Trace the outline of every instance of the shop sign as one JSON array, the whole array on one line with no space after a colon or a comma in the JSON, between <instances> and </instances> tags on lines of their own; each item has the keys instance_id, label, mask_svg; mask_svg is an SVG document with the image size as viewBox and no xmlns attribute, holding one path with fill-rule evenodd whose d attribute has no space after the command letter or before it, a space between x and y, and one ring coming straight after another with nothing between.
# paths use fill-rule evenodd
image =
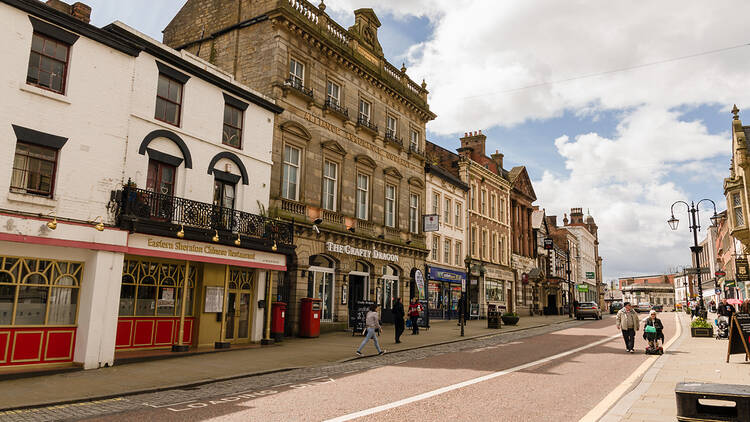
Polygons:
<instances>
[{"instance_id":1,"label":"shop sign","mask_svg":"<svg viewBox=\"0 0 750 422\"><path fill-rule=\"evenodd\" d=\"M506 270L496 268L488 265L485 269L485 276L491 278L505 280L513 280L514 278L513 272Z\"/></svg>"},{"instance_id":2,"label":"shop sign","mask_svg":"<svg viewBox=\"0 0 750 422\"><path fill-rule=\"evenodd\" d=\"M435 214L429 215L423 215L423 232L434 232L439 230L439 215Z\"/></svg>"},{"instance_id":3,"label":"shop sign","mask_svg":"<svg viewBox=\"0 0 750 422\"><path fill-rule=\"evenodd\" d=\"M452 283L460 283L466 279L466 274L462 272L451 270L433 267L429 267L428 275L430 280L434 280L447 282Z\"/></svg>"},{"instance_id":4,"label":"shop sign","mask_svg":"<svg viewBox=\"0 0 750 422\"><path fill-rule=\"evenodd\" d=\"M595 279L595 272L586 272L586 278L589 279Z\"/></svg>"},{"instance_id":5,"label":"shop sign","mask_svg":"<svg viewBox=\"0 0 750 422\"><path fill-rule=\"evenodd\" d=\"M543 242L544 248L546 250L552 250L554 245L553 240L552 238L545 238Z\"/></svg>"},{"instance_id":6,"label":"shop sign","mask_svg":"<svg viewBox=\"0 0 750 422\"><path fill-rule=\"evenodd\" d=\"M587 284L578 284L577 286L577 290L580 292L588 292L589 290L589 285Z\"/></svg>"},{"instance_id":7,"label":"shop sign","mask_svg":"<svg viewBox=\"0 0 750 422\"><path fill-rule=\"evenodd\" d=\"M527 284L529 283L529 279L528 274L524 272L524 273L521 274L521 280L522 284Z\"/></svg>"},{"instance_id":8,"label":"shop sign","mask_svg":"<svg viewBox=\"0 0 750 422\"><path fill-rule=\"evenodd\" d=\"M750 270L748 266L748 260L745 258L737 258L735 261L736 273L735 271L737 281L750 281Z\"/></svg>"},{"instance_id":9,"label":"shop sign","mask_svg":"<svg viewBox=\"0 0 750 422\"><path fill-rule=\"evenodd\" d=\"M736 285L735 280L726 280L724 283L724 287L735 287Z\"/></svg>"},{"instance_id":10,"label":"shop sign","mask_svg":"<svg viewBox=\"0 0 750 422\"><path fill-rule=\"evenodd\" d=\"M425 297L424 292L425 288L424 284L424 278L423 274L421 270L416 270L414 275L416 286L417 284L419 299L421 299Z\"/></svg>"},{"instance_id":11,"label":"shop sign","mask_svg":"<svg viewBox=\"0 0 750 422\"><path fill-rule=\"evenodd\" d=\"M718 278L727 276L726 275L726 272L722 270L719 270L715 272L715 276Z\"/></svg>"},{"instance_id":12,"label":"shop sign","mask_svg":"<svg viewBox=\"0 0 750 422\"><path fill-rule=\"evenodd\" d=\"M326 242L326 250L329 252L340 253L359 257L367 259L375 259L393 262L399 262L399 256L395 254L384 253L373 248L373 249L356 248L348 245L343 245L330 242Z\"/></svg>"}]
</instances>

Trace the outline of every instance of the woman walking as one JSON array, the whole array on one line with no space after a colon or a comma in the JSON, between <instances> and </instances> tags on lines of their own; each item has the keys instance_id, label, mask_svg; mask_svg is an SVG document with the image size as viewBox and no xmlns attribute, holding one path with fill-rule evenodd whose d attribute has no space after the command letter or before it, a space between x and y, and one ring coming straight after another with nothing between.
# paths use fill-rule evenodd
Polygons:
<instances>
[{"instance_id":1,"label":"woman walking","mask_svg":"<svg viewBox=\"0 0 750 422\"><path fill-rule=\"evenodd\" d=\"M374 304L370 306L369 311L366 316L366 336L355 353L359 356L363 356L361 351L370 339L372 338L379 356L387 352L381 348L378 341L378 335L381 329L377 312L376 312L378 305Z\"/></svg>"},{"instance_id":2,"label":"woman walking","mask_svg":"<svg viewBox=\"0 0 750 422\"><path fill-rule=\"evenodd\" d=\"M417 323L421 309L421 305L418 302L417 297L412 297L411 302L409 306L408 313L410 318L412 331L412 335L416 335L419 334L419 329Z\"/></svg>"}]
</instances>

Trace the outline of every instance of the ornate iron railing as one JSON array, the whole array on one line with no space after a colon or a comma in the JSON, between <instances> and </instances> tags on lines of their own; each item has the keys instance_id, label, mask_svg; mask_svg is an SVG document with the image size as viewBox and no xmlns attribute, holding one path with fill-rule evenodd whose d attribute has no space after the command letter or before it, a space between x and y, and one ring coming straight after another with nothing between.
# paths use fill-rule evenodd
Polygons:
<instances>
[{"instance_id":1,"label":"ornate iron railing","mask_svg":"<svg viewBox=\"0 0 750 422\"><path fill-rule=\"evenodd\" d=\"M293 224L229 208L158 193L147 190L124 186L122 190L115 192L114 199L117 204L116 215L120 224L124 217L176 224L202 229L236 233L247 237L276 242L283 245L293 245Z\"/></svg>"},{"instance_id":2,"label":"ornate iron railing","mask_svg":"<svg viewBox=\"0 0 750 422\"><path fill-rule=\"evenodd\" d=\"M420 155L423 155L423 151L420 149L418 145L412 144L410 142L409 148L409 152Z\"/></svg>"},{"instance_id":3,"label":"ornate iron railing","mask_svg":"<svg viewBox=\"0 0 750 422\"><path fill-rule=\"evenodd\" d=\"M357 120L357 125L364 128L368 129L376 133L378 132L378 126L372 123L371 119L368 119L360 115Z\"/></svg>"},{"instance_id":4,"label":"ornate iron railing","mask_svg":"<svg viewBox=\"0 0 750 422\"><path fill-rule=\"evenodd\" d=\"M385 133L385 141L390 142L400 147L401 148L403 148L403 142L401 138L398 138L393 130L387 129Z\"/></svg>"},{"instance_id":5,"label":"ornate iron railing","mask_svg":"<svg viewBox=\"0 0 750 422\"><path fill-rule=\"evenodd\" d=\"M302 82L294 78L290 78L285 81L285 85L290 87L295 90L308 97L313 98L313 90L305 87Z\"/></svg>"},{"instance_id":6,"label":"ornate iron railing","mask_svg":"<svg viewBox=\"0 0 750 422\"><path fill-rule=\"evenodd\" d=\"M325 108L342 116L349 118L348 109L341 106L337 101L330 99L332 98L327 98L325 102Z\"/></svg>"}]
</instances>

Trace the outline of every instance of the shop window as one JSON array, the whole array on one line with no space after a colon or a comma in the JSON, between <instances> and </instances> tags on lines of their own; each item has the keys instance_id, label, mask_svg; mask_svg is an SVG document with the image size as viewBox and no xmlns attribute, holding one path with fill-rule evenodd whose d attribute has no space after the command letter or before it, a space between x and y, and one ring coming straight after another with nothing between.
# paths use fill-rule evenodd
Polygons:
<instances>
[{"instance_id":1,"label":"shop window","mask_svg":"<svg viewBox=\"0 0 750 422\"><path fill-rule=\"evenodd\" d=\"M503 281L486 278L485 281L485 287L486 299L488 302L493 301L505 302L505 294L504 283Z\"/></svg>"},{"instance_id":2,"label":"shop window","mask_svg":"<svg viewBox=\"0 0 750 422\"><path fill-rule=\"evenodd\" d=\"M53 184L57 161L58 152L54 149L36 145L25 143L18 141L16 147L10 186L11 191L20 192L43 196L51 197L53 190Z\"/></svg>"},{"instance_id":3,"label":"shop window","mask_svg":"<svg viewBox=\"0 0 750 422\"><path fill-rule=\"evenodd\" d=\"M75 262L0 256L0 325L13 326L75 325L81 276L84 264Z\"/></svg>"},{"instance_id":4,"label":"shop window","mask_svg":"<svg viewBox=\"0 0 750 422\"><path fill-rule=\"evenodd\" d=\"M27 83L31 85L35 85L61 94L65 94L65 86L69 56L70 45L50 37L34 32L32 39L32 43L27 72Z\"/></svg>"},{"instance_id":5,"label":"shop window","mask_svg":"<svg viewBox=\"0 0 750 422\"><path fill-rule=\"evenodd\" d=\"M119 309L119 316L179 316L181 309L181 301L185 275L185 266L177 264L126 259L124 263ZM185 315L191 316L193 311L192 306L196 275L195 267L191 266L190 270Z\"/></svg>"}]
</instances>

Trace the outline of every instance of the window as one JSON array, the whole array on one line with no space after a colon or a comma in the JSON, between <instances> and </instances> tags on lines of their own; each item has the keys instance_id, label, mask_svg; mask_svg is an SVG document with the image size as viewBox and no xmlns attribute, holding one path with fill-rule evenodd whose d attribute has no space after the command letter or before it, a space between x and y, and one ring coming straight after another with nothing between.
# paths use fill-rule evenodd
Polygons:
<instances>
[{"instance_id":1,"label":"window","mask_svg":"<svg viewBox=\"0 0 750 422\"><path fill-rule=\"evenodd\" d=\"M387 183L385 191L385 225L388 227L395 227L395 220L396 198L396 187Z\"/></svg>"},{"instance_id":2,"label":"window","mask_svg":"<svg viewBox=\"0 0 750 422\"><path fill-rule=\"evenodd\" d=\"M473 212L477 210L476 203L476 190L477 188L475 184L472 184L471 188L470 197L470 208Z\"/></svg>"},{"instance_id":3,"label":"window","mask_svg":"<svg viewBox=\"0 0 750 422\"><path fill-rule=\"evenodd\" d=\"M485 230L482 231L481 248L481 258L486 260L488 257L488 232Z\"/></svg>"},{"instance_id":4,"label":"window","mask_svg":"<svg viewBox=\"0 0 750 422\"><path fill-rule=\"evenodd\" d=\"M493 261L497 261L497 253L498 237L496 233L493 233L492 237L492 241L490 244L490 260Z\"/></svg>"},{"instance_id":5,"label":"window","mask_svg":"<svg viewBox=\"0 0 750 422\"><path fill-rule=\"evenodd\" d=\"M441 214L440 213L440 194L436 192L433 191L432 204L432 214L437 215Z\"/></svg>"},{"instance_id":6,"label":"window","mask_svg":"<svg viewBox=\"0 0 750 422\"><path fill-rule=\"evenodd\" d=\"M180 125L181 105L182 98L183 84L176 80L160 72L158 79L155 119L162 121L178 126Z\"/></svg>"},{"instance_id":7,"label":"window","mask_svg":"<svg viewBox=\"0 0 750 422\"><path fill-rule=\"evenodd\" d=\"M505 301L505 294L504 283L503 281L487 278L485 278L485 283L486 299L488 302L493 301L497 301L501 302Z\"/></svg>"},{"instance_id":8,"label":"window","mask_svg":"<svg viewBox=\"0 0 750 422\"><path fill-rule=\"evenodd\" d=\"M487 215L487 191L483 189L481 191L481 197L480 202L481 200L480 209L480 213L485 216Z\"/></svg>"},{"instance_id":9,"label":"window","mask_svg":"<svg viewBox=\"0 0 750 422\"><path fill-rule=\"evenodd\" d=\"M149 160L148 167L146 188L150 191L164 195L173 196L176 177L176 167L156 160Z\"/></svg>"},{"instance_id":10,"label":"window","mask_svg":"<svg viewBox=\"0 0 750 422\"><path fill-rule=\"evenodd\" d=\"M224 115L224 119L222 139L222 143L237 148L241 148L243 116L244 111L229 104L225 104Z\"/></svg>"},{"instance_id":11,"label":"window","mask_svg":"<svg viewBox=\"0 0 750 422\"><path fill-rule=\"evenodd\" d=\"M289 79L292 85L299 88L304 86L304 65L300 62L294 59L290 59L290 64Z\"/></svg>"},{"instance_id":12,"label":"window","mask_svg":"<svg viewBox=\"0 0 750 422\"><path fill-rule=\"evenodd\" d=\"M490 198L490 218L495 219L496 217L496 195L491 193Z\"/></svg>"},{"instance_id":13,"label":"window","mask_svg":"<svg viewBox=\"0 0 750 422\"><path fill-rule=\"evenodd\" d=\"M447 239L444 240L444 245L443 262L447 264L450 264L451 260L451 256L452 248L451 240Z\"/></svg>"},{"instance_id":14,"label":"window","mask_svg":"<svg viewBox=\"0 0 750 422\"><path fill-rule=\"evenodd\" d=\"M75 325L80 283L82 278L83 263L75 262L4 256L0 256L0 306L0 326L57 325Z\"/></svg>"},{"instance_id":15,"label":"window","mask_svg":"<svg viewBox=\"0 0 750 422\"><path fill-rule=\"evenodd\" d=\"M182 307L182 290L185 278L185 265L181 264L125 259L123 267L122 282L119 305L119 316L180 316ZM185 315L190 316L193 312L193 296L196 280L196 267L191 264L188 279L188 288L185 305Z\"/></svg>"},{"instance_id":16,"label":"window","mask_svg":"<svg viewBox=\"0 0 750 422\"><path fill-rule=\"evenodd\" d=\"M413 151L419 151L420 139L419 132L411 128L410 133L410 149Z\"/></svg>"},{"instance_id":17,"label":"window","mask_svg":"<svg viewBox=\"0 0 750 422\"><path fill-rule=\"evenodd\" d=\"M397 119L390 115L387 115L386 120L386 137L396 138L397 128Z\"/></svg>"},{"instance_id":18,"label":"window","mask_svg":"<svg viewBox=\"0 0 750 422\"><path fill-rule=\"evenodd\" d=\"M335 212L337 204L337 164L328 160L324 160L323 177L323 190L322 201L323 199L322 208Z\"/></svg>"},{"instance_id":19,"label":"window","mask_svg":"<svg viewBox=\"0 0 750 422\"><path fill-rule=\"evenodd\" d=\"M462 204L460 203L456 203L455 206L455 218L454 223L457 228L461 228L463 219L462 216Z\"/></svg>"},{"instance_id":20,"label":"window","mask_svg":"<svg viewBox=\"0 0 750 422\"><path fill-rule=\"evenodd\" d=\"M299 176L300 160L301 153L300 149L293 147L289 145L285 145L283 158L282 191L282 197L291 200L298 201Z\"/></svg>"},{"instance_id":21,"label":"window","mask_svg":"<svg viewBox=\"0 0 750 422\"><path fill-rule=\"evenodd\" d=\"M327 81L327 99L331 104L339 106L340 102L340 86L332 81Z\"/></svg>"},{"instance_id":22,"label":"window","mask_svg":"<svg viewBox=\"0 0 750 422\"><path fill-rule=\"evenodd\" d=\"M214 184L214 198L213 203L215 206L219 206L224 207L230 209L234 209L235 199L235 184L217 179L215 179Z\"/></svg>"},{"instance_id":23,"label":"window","mask_svg":"<svg viewBox=\"0 0 750 422\"><path fill-rule=\"evenodd\" d=\"M500 260L501 264L505 264L506 262L506 254L505 237L501 236L499 241L499 245L498 247L500 255Z\"/></svg>"},{"instance_id":24,"label":"window","mask_svg":"<svg viewBox=\"0 0 750 422\"><path fill-rule=\"evenodd\" d=\"M65 85L70 45L35 32L32 38L32 43L27 72L27 83L41 87L59 93L63 94L65 90Z\"/></svg>"},{"instance_id":25,"label":"window","mask_svg":"<svg viewBox=\"0 0 750 422\"><path fill-rule=\"evenodd\" d=\"M475 257L477 256L477 228L472 226L471 231L471 255Z\"/></svg>"},{"instance_id":26,"label":"window","mask_svg":"<svg viewBox=\"0 0 750 422\"><path fill-rule=\"evenodd\" d=\"M452 203L451 199L447 198L445 198L445 202L443 211L444 221L445 219L444 224L446 224L450 225L451 223L451 219Z\"/></svg>"},{"instance_id":27,"label":"window","mask_svg":"<svg viewBox=\"0 0 750 422\"><path fill-rule=\"evenodd\" d=\"M455 246L455 248L454 265L459 266L463 265L462 258L462 244L460 241L456 241Z\"/></svg>"},{"instance_id":28,"label":"window","mask_svg":"<svg viewBox=\"0 0 750 422\"><path fill-rule=\"evenodd\" d=\"M52 195L57 156L57 150L36 145L17 141L10 188L13 191L26 193L43 196L51 197Z\"/></svg>"},{"instance_id":29,"label":"window","mask_svg":"<svg viewBox=\"0 0 750 422\"><path fill-rule=\"evenodd\" d=\"M356 207L356 218L363 220L367 220L369 213L369 176L361 174L357 174L357 184Z\"/></svg>"},{"instance_id":30,"label":"window","mask_svg":"<svg viewBox=\"0 0 750 422\"><path fill-rule=\"evenodd\" d=\"M732 206L734 218L735 227L739 227L744 226L744 221L743 214L741 197L739 193L733 193L732 196Z\"/></svg>"},{"instance_id":31,"label":"window","mask_svg":"<svg viewBox=\"0 0 750 422\"><path fill-rule=\"evenodd\" d=\"M439 256L439 251L440 237L436 235L433 235L432 240L432 254L431 256L434 261L438 262L440 261Z\"/></svg>"},{"instance_id":32,"label":"window","mask_svg":"<svg viewBox=\"0 0 750 422\"><path fill-rule=\"evenodd\" d=\"M418 233L418 227L419 205L419 195L411 193L410 195L409 216L409 231L412 233Z\"/></svg>"},{"instance_id":33,"label":"window","mask_svg":"<svg viewBox=\"0 0 750 422\"><path fill-rule=\"evenodd\" d=\"M370 122L371 105L369 102L360 99L359 106L359 121L363 123L369 124Z\"/></svg>"},{"instance_id":34,"label":"window","mask_svg":"<svg viewBox=\"0 0 750 422\"><path fill-rule=\"evenodd\" d=\"M501 222L505 222L505 200L502 198L500 198L499 213L499 219Z\"/></svg>"}]
</instances>

